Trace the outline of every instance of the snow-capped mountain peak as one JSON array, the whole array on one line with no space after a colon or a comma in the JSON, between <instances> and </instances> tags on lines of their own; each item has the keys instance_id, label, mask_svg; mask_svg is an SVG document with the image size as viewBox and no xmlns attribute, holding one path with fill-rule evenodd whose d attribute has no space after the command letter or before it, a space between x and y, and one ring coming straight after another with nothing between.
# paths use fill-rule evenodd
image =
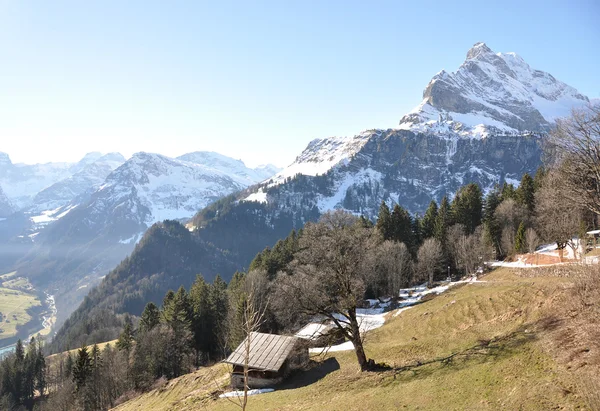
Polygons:
<instances>
[{"instance_id":1,"label":"snow-capped mountain peak","mask_svg":"<svg viewBox=\"0 0 600 411\"><path fill-rule=\"evenodd\" d=\"M200 165L219 172L227 174L242 184L249 185L255 184L271 177L281 169L271 165L267 166L260 166L254 169L247 167L242 160L234 159L215 152L201 151L188 153L178 157L176 159Z\"/></svg>"},{"instance_id":2,"label":"snow-capped mountain peak","mask_svg":"<svg viewBox=\"0 0 600 411\"><path fill-rule=\"evenodd\" d=\"M282 170L273 177L274 184L279 184L285 181L286 178L293 177L297 174L313 176L324 174L334 167L344 164L354 155L359 152L364 145L374 136L381 134L382 130L366 130L357 135L349 137L332 137L312 140L299 156L295 160L292 164Z\"/></svg>"},{"instance_id":3,"label":"snow-capped mountain peak","mask_svg":"<svg viewBox=\"0 0 600 411\"><path fill-rule=\"evenodd\" d=\"M449 73L443 70L434 76L427 86L423 94L423 101L413 110L400 120L400 129L445 135L456 135L466 137L484 137L493 133L521 134L527 132L545 132L558 117L568 116L572 108L589 104L589 99L574 89L545 72L533 69L516 53L495 53L484 43L478 42L468 51L466 60L455 72Z\"/></svg>"}]
</instances>

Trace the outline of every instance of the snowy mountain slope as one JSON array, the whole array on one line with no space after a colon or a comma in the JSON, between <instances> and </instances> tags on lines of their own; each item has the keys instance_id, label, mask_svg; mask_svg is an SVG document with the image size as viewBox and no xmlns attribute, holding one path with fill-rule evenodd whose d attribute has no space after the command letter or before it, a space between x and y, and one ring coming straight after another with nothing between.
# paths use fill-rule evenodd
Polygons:
<instances>
[{"instance_id":1,"label":"snowy mountain slope","mask_svg":"<svg viewBox=\"0 0 600 411\"><path fill-rule=\"evenodd\" d=\"M125 158L119 153L111 153L104 155L97 153L91 153L95 156L92 161L90 153L81 161L70 169L76 172L69 177L55 183L49 187L37 193L33 200L33 205L27 210L34 215L38 215L49 210L57 210L69 205L73 206L73 200L86 193L91 194L94 188L102 184L109 174L125 162Z\"/></svg>"},{"instance_id":2,"label":"snowy mountain slope","mask_svg":"<svg viewBox=\"0 0 600 411\"><path fill-rule=\"evenodd\" d=\"M5 194L1 186L0 187L0 218L5 218L12 214L15 210L14 207L8 198Z\"/></svg>"},{"instance_id":3,"label":"snowy mountain slope","mask_svg":"<svg viewBox=\"0 0 600 411\"><path fill-rule=\"evenodd\" d=\"M547 73L533 69L514 53L496 54L481 42L467 52L467 59L455 73L439 72L425 88L423 102L412 112L403 117L399 129L370 130L353 137L335 137L312 141L295 161L269 181L242 193L234 198L207 208L194 217L192 223L206 239L223 249L236 250L240 264L247 264L256 252L267 246L271 246L286 232L316 218L328 210L340 208L375 219L382 201L400 204L413 213L423 213L431 200L440 201L445 194L451 197L460 186L473 182L479 184L484 192L503 182L518 184L525 171L533 175L541 163L541 146L545 133L557 116L568 115L572 108L588 104L589 99ZM238 235L243 230L249 232L244 236Z\"/></svg>"},{"instance_id":4,"label":"snowy mountain slope","mask_svg":"<svg viewBox=\"0 0 600 411\"><path fill-rule=\"evenodd\" d=\"M484 137L490 134L506 133L541 132L547 131L556 118L568 116L572 108L588 105L590 100L575 89L556 79L548 73L533 69L516 53L495 53L483 43L477 43L467 52L467 58L457 71L450 73L443 70L434 76L423 93L423 101L412 111L400 119L400 129L445 135L454 134L466 137Z\"/></svg>"},{"instance_id":5,"label":"snowy mountain slope","mask_svg":"<svg viewBox=\"0 0 600 411\"><path fill-rule=\"evenodd\" d=\"M381 130L369 130L352 137L333 137L313 140L308 145L292 164L279 172L273 177L274 184L279 184L283 182L288 178L293 177L298 174L313 176L324 174L336 165L344 164L363 147L370 138L381 133Z\"/></svg>"},{"instance_id":6,"label":"snowy mountain slope","mask_svg":"<svg viewBox=\"0 0 600 411\"><path fill-rule=\"evenodd\" d=\"M256 184L269 178L281 170L277 166L269 165L260 166L254 169L248 167L240 160L236 160L218 153L201 151L184 154L176 159L197 164L225 173L241 184L248 185Z\"/></svg>"},{"instance_id":7,"label":"snowy mountain slope","mask_svg":"<svg viewBox=\"0 0 600 411\"><path fill-rule=\"evenodd\" d=\"M72 164L66 163L54 163L27 165L23 164L13 164L7 153L0 153L0 184L3 188L6 195L12 202L16 208L20 209L30 205L33 198L38 192L67 177L71 174L69 170Z\"/></svg>"},{"instance_id":8,"label":"snowy mountain slope","mask_svg":"<svg viewBox=\"0 0 600 411\"><path fill-rule=\"evenodd\" d=\"M33 212L39 212L55 208L52 204L44 205L45 202L57 201L62 204L68 196L69 185L74 185L73 190L79 194L83 185L88 181L93 185L103 181L107 177L106 168L112 170L124 162L124 158L118 153L111 153L104 156L100 153L88 153L77 163L18 164L13 164L6 153L0 153L0 183L3 187L6 195L19 210L31 207ZM53 200L53 193L60 197ZM58 187L51 187L58 183ZM76 178L69 181L72 176ZM94 163L98 167L93 167ZM95 171L99 175L94 175ZM36 199L39 194L40 198ZM60 194L61 190L64 194Z\"/></svg>"},{"instance_id":9,"label":"snowy mountain slope","mask_svg":"<svg viewBox=\"0 0 600 411\"><path fill-rule=\"evenodd\" d=\"M254 176L242 166L233 168L236 160L214 155L200 165L200 156L196 156L197 163L156 154L140 152L135 154L128 160L109 174L105 180L87 199L71 209L61 209L65 214L42 230L35 238L33 249L21 260L18 269L27 273L33 282L41 286L58 288L57 294L64 299L56 298L62 320L67 316L85 294L85 290L95 284L133 250L134 246L153 223L169 219L187 219L212 202L235 191L243 190L250 184L264 179L259 175Z\"/></svg>"}]
</instances>

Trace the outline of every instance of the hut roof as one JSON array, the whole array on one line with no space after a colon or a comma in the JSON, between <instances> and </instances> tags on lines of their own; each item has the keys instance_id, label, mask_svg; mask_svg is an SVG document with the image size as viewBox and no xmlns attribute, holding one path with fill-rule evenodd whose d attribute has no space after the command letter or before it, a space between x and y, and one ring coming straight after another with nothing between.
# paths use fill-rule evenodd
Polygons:
<instances>
[{"instance_id":1,"label":"hut roof","mask_svg":"<svg viewBox=\"0 0 600 411\"><path fill-rule=\"evenodd\" d=\"M292 336L284 336L264 333L252 332L250 335L250 353L248 362L249 368L268 371L278 371L294 348L297 338ZM246 338L224 362L235 365L244 366Z\"/></svg>"}]
</instances>

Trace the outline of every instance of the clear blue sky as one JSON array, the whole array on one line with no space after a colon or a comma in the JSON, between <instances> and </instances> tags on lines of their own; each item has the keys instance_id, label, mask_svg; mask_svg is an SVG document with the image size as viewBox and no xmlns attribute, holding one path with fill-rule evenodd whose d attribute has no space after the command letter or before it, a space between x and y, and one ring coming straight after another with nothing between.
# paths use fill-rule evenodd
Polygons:
<instances>
[{"instance_id":1,"label":"clear blue sky","mask_svg":"<svg viewBox=\"0 0 600 411\"><path fill-rule=\"evenodd\" d=\"M128 156L137 151L159 152L171 156L197 150L214 150L254 164L271 162L282 166L290 163L311 139L336 135L352 135L364 129L395 126L402 115L416 106L429 79L442 68L452 72L462 63L469 48L480 40L496 51L517 51L532 67L547 71L592 98L600 98L600 2L592 0L550 1L411 1L214 1L59 1L0 0L0 151L8 152L15 162L74 161L89 151L119 151Z\"/></svg>"}]
</instances>

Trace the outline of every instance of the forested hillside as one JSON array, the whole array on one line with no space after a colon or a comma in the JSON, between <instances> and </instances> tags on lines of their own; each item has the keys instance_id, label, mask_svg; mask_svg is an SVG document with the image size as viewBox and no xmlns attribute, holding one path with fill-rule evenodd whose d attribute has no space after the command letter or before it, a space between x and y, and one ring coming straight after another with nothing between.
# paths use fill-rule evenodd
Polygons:
<instances>
[{"instance_id":1,"label":"forested hillside","mask_svg":"<svg viewBox=\"0 0 600 411\"><path fill-rule=\"evenodd\" d=\"M52 351L58 351L79 346L83 343L94 341L99 342L115 339L123 325L123 314L140 315L147 302L161 303L166 290L190 286L194 280L196 275L202 273L207 280L212 280L216 274L235 272L239 267L234 264L219 250L195 236L179 223L174 221L166 221L152 226L137 245L133 253L104 278L100 285L92 290L81 305L65 323L53 340L51 347Z\"/></svg>"}]
</instances>

